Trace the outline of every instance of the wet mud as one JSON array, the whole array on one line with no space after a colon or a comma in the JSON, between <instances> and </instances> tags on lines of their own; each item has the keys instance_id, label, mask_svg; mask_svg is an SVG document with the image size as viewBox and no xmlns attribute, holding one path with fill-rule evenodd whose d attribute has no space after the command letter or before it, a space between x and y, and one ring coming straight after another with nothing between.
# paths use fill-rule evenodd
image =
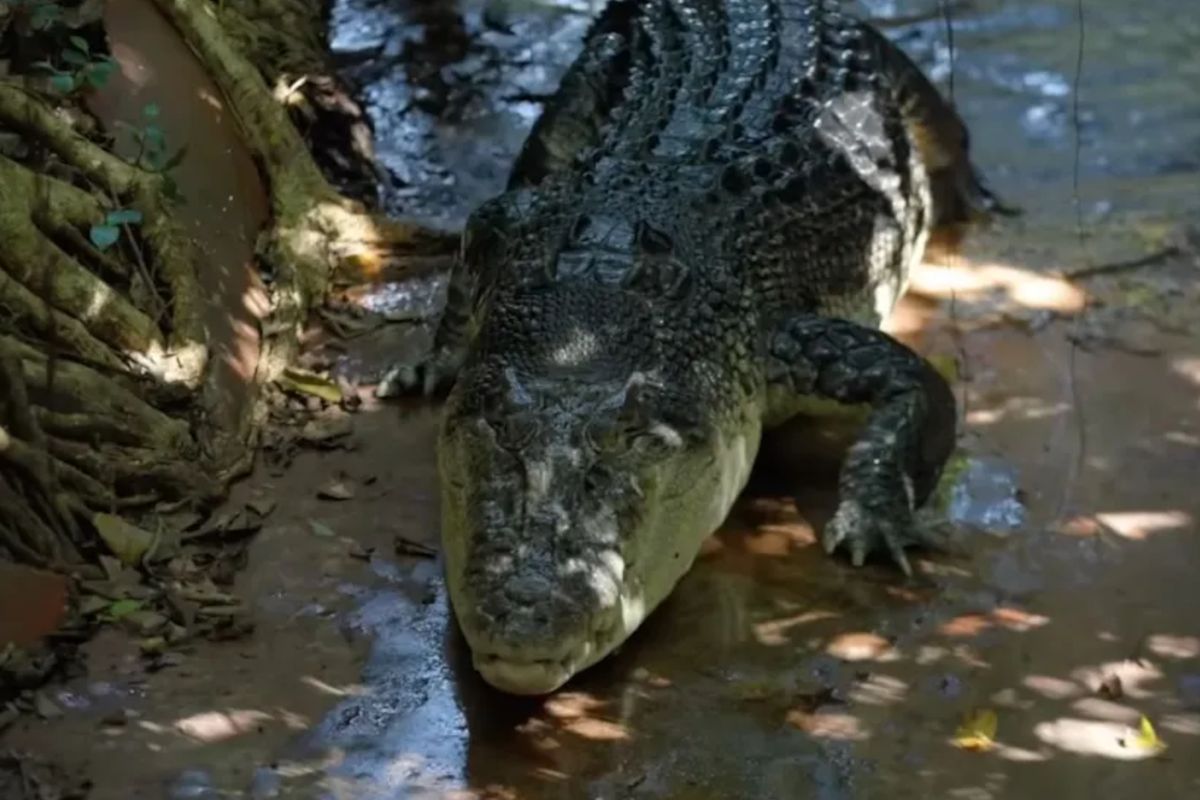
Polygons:
<instances>
[{"instance_id":1,"label":"wet mud","mask_svg":"<svg viewBox=\"0 0 1200 800\"><path fill-rule=\"evenodd\" d=\"M245 641L195 645L167 669L147 673L135 643L112 631L88 645L88 674L52 690L62 716L16 722L4 742L87 774L96 798L687 798L1185 798L1200 794L1200 531L1200 316L1200 259L1193 230L1200 213L1199 23L1181 19L1167 0L1089 3L1079 109L1074 108L1075 3L1029 2L955 5L954 88L982 165L997 191L1026 212L930 256L888 326L893 333L955 371L964 431L940 501L955 526L952 552L918 556L911 583L883 564L854 569L821 553L815 533L832 512L834 467L849 430L799 420L767 440L752 485L675 593L619 652L547 699L515 699L491 691L474 675L448 611L436 550L435 407L377 405L369 384L390 358L428 343L421 322L393 322L334 351L335 373L361 383L363 400L345 448L301 453L284 473L259 472L233 500L276 499L237 590L255 610L256 633ZM587 25L589 3L448 4L338 0L331 41L374 118L388 209L451 228L504 182L509 161ZM936 78L949 77L950 55L941 18L920 19L928 4L876 1L863 4L875 16L918 20L887 28ZM440 302L441 284L380 275L345 296L398 320L427 318ZM973 749L972 713L995 714L989 745ZM354 489L346 500L319 497L331 479ZM448 42L446 63L429 62L430 47ZM1076 109L1080 142L1077 193L1073 165ZM1154 254L1140 269L1118 265Z\"/></svg>"}]
</instances>

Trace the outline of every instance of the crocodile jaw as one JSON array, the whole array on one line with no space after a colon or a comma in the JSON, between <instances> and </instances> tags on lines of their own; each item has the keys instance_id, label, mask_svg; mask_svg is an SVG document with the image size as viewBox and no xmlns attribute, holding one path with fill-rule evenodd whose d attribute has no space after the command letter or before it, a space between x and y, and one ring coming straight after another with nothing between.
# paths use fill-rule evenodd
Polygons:
<instances>
[{"instance_id":1,"label":"crocodile jaw","mask_svg":"<svg viewBox=\"0 0 1200 800\"><path fill-rule=\"evenodd\" d=\"M604 630L601 635L578 639L562 658L536 659L525 657L508 648L502 656L497 650L472 648L472 659L475 669L488 684L504 692L516 695L536 696L548 694L560 688L575 675L600 661L632 634L648 615L641 594L622 596L617 624Z\"/></svg>"},{"instance_id":2,"label":"crocodile jaw","mask_svg":"<svg viewBox=\"0 0 1200 800\"><path fill-rule=\"evenodd\" d=\"M692 456L706 463L703 469L679 470L689 477L666 494L646 497L640 526L627 534L631 567L622 570L617 604L598 613L603 619L565 633L548 646L496 641L481 629L473 613L475 603L473 587L468 584L465 567L470 537L468 495L464 490L463 475L453 468L463 454L450 455L444 441L439 448L442 464L442 534L451 607L470 648L474 666L486 682L504 692L519 695L543 695L557 690L575 675L600 661L629 638L649 615L667 597L694 562L705 539L720 526L749 477L761 438L761 425L754 413L736 430L716 436L710 451Z\"/></svg>"}]
</instances>

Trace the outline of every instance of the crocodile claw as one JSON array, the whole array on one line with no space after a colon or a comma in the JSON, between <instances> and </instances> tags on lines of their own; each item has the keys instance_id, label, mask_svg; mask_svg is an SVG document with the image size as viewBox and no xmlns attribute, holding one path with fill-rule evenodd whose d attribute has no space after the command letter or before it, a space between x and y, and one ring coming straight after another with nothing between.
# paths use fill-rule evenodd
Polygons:
<instances>
[{"instance_id":1,"label":"crocodile claw","mask_svg":"<svg viewBox=\"0 0 1200 800\"><path fill-rule=\"evenodd\" d=\"M905 547L922 543L914 530L910 513L893 516L870 511L856 500L841 500L838 510L821 533L821 542L827 553L832 553L841 546L846 546L850 551L851 565L862 566L869 554L885 549L906 576L912 577L912 569L904 552Z\"/></svg>"},{"instance_id":2,"label":"crocodile claw","mask_svg":"<svg viewBox=\"0 0 1200 800\"><path fill-rule=\"evenodd\" d=\"M430 397L449 388L455 378L462 359L455 354L444 352L435 352L426 359L415 363L403 363L395 364L386 371L375 391L376 397L383 398L417 395L425 397Z\"/></svg>"}]
</instances>

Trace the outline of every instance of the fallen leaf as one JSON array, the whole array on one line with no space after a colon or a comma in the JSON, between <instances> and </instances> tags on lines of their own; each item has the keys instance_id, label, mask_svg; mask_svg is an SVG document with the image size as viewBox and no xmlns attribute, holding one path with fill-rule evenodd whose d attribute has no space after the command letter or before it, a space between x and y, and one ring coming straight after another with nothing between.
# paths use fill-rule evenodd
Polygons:
<instances>
[{"instance_id":1,"label":"fallen leaf","mask_svg":"<svg viewBox=\"0 0 1200 800\"><path fill-rule=\"evenodd\" d=\"M101 554L98 559L102 568L104 571L108 580L112 582L119 582L125 571L123 562L119 559L105 554Z\"/></svg>"},{"instance_id":2,"label":"fallen leaf","mask_svg":"<svg viewBox=\"0 0 1200 800\"><path fill-rule=\"evenodd\" d=\"M351 545L348 553L350 557L365 561L369 561L371 558L375 549L374 547L364 547L356 542Z\"/></svg>"},{"instance_id":3,"label":"fallen leaf","mask_svg":"<svg viewBox=\"0 0 1200 800\"><path fill-rule=\"evenodd\" d=\"M154 611L142 609L125 615L124 622L135 629L142 636L153 634L167 624L168 620L165 616Z\"/></svg>"},{"instance_id":4,"label":"fallen leaf","mask_svg":"<svg viewBox=\"0 0 1200 800\"><path fill-rule=\"evenodd\" d=\"M257 498L247 502L246 507L261 517L265 517L271 514L277 506L277 501L272 498Z\"/></svg>"},{"instance_id":5,"label":"fallen leaf","mask_svg":"<svg viewBox=\"0 0 1200 800\"><path fill-rule=\"evenodd\" d=\"M44 719L49 719L63 716L63 710L45 694L42 692L37 692L34 699L34 709L38 716Z\"/></svg>"},{"instance_id":6,"label":"fallen leaf","mask_svg":"<svg viewBox=\"0 0 1200 800\"><path fill-rule=\"evenodd\" d=\"M132 599L123 599L112 602L107 609L106 614L109 618L114 620L123 618L141 609L142 605L141 601Z\"/></svg>"},{"instance_id":7,"label":"fallen leaf","mask_svg":"<svg viewBox=\"0 0 1200 800\"><path fill-rule=\"evenodd\" d=\"M403 536L397 535L394 540L394 552L398 555L405 555L426 558L435 558L438 552L433 548L425 544Z\"/></svg>"},{"instance_id":8,"label":"fallen leaf","mask_svg":"<svg viewBox=\"0 0 1200 800\"><path fill-rule=\"evenodd\" d=\"M1098 688L1097 692L1100 697L1109 700L1117 700L1123 698L1123 685L1119 676L1115 674L1109 674L1102 682Z\"/></svg>"},{"instance_id":9,"label":"fallen leaf","mask_svg":"<svg viewBox=\"0 0 1200 800\"><path fill-rule=\"evenodd\" d=\"M1166 749L1167 744L1159 738L1149 718L1143 715L1140 720L1139 728L1137 732L1126 740L1128 746L1136 750L1147 752L1160 751Z\"/></svg>"},{"instance_id":10,"label":"fallen leaf","mask_svg":"<svg viewBox=\"0 0 1200 800\"><path fill-rule=\"evenodd\" d=\"M299 436L304 443L317 445L327 445L334 440L348 436L353 430L353 420L349 415L339 414L341 415L315 419L311 420L304 425Z\"/></svg>"},{"instance_id":11,"label":"fallen leaf","mask_svg":"<svg viewBox=\"0 0 1200 800\"><path fill-rule=\"evenodd\" d=\"M952 743L960 748L972 751L984 751L990 749L994 743L994 739L998 726L998 719L996 713L989 709L980 709L969 714L957 729Z\"/></svg>"},{"instance_id":12,"label":"fallen leaf","mask_svg":"<svg viewBox=\"0 0 1200 800\"><path fill-rule=\"evenodd\" d=\"M945 354L936 354L927 356L927 360L935 369L949 384L953 385L957 383L959 379L958 359L955 355Z\"/></svg>"},{"instance_id":13,"label":"fallen leaf","mask_svg":"<svg viewBox=\"0 0 1200 800\"><path fill-rule=\"evenodd\" d=\"M355 495L353 487L344 482L335 480L326 484L319 489L317 493L318 497L324 499L342 501L352 499Z\"/></svg>"},{"instance_id":14,"label":"fallen leaf","mask_svg":"<svg viewBox=\"0 0 1200 800\"><path fill-rule=\"evenodd\" d=\"M316 397L330 403L336 403L340 402L342 395L340 388L331 379L297 368L292 367L286 369L276 382L287 391Z\"/></svg>"},{"instance_id":15,"label":"fallen leaf","mask_svg":"<svg viewBox=\"0 0 1200 800\"><path fill-rule=\"evenodd\" d=\"M163 653L167 647L167 642L164 636L156 636L141 639L139 642L139 647L142 653L146 655L155 655Z\"/></svg>"},{"instance_id":16,"label":"fallen leaf","mask_svg":"<svg viewBox=\"0 0 1200 800\"><path fill-rule=\"evenodd\" d=\"M99 613L111 605L111 601L103 597L96 595L86 595L81 600L79 606L79 612L84 615L88 616Z\"/></svg>"},{"instance_id":17,"label":"fallen leaf","mask_svg":"<svg viewBox=\"0 0 1200 800\"><path fill-rule=\"evenodd\" d=\"M105 513L96 513L92 519L93 525L112 553L128 565L135 566L139 564L143 555L150 549L154 541L154 535L137 527L114 515Z\"/></svg>"},{"instance_id":18,"label":"fallen leaf","mask_svg":"<svg viewBox=\"0 0 1200 800\"><path fill-rule=\"evenodd\" d=\"M336 538L336 533L328 525L316 520L308 520L309 526L313 534L323 538Z\"/></svg>"}]
</instances>

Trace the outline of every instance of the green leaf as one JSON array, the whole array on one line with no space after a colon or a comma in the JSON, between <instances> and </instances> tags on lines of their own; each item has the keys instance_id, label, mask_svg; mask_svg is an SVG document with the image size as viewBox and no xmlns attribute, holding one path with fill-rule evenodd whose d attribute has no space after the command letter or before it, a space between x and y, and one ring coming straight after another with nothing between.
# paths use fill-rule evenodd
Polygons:
<instances>
[{"instance_id":1,"label":"green leaf","mask_svg":"<svg viewBox=\"0 0 1200 800\"><path fill-rule=\"evenodd\" d=\"M124 224L139 224L143 221L143 216L141 212L133 209L120 209L108 212L106 216L106 224L112 226L116 226Z\"/></svg>"},{"instance_id":2,"label":"green leaf","mask_svg":"<svg viewBox=\"0 0 1200 800\"><path fill-rule=\"evenodd\" d=\"M161 149L165 148L165 135L163 129L157 124L151 123L144 126L143 131L146 142Z\"/></svg>"},{"instance_id":3,"label":"green leaf","mask_svg":"<svg viewBox=\"0 0 1200 800\"><path fill-rule=\"evenodd\" d=\"M117 242L120 236L120 229L112 225L93 225L89 232L89 237L91 241L96 247L102 251L107 249Z\"/></svg>"},{"instance_id":4,"label":"green leaf","mask_svg":"<svg viewBox=\"0 0 1200 800\"><path fill-rule=\"evenodd\" d=\"M36 30L44 30L48 28L60 19L62 14L62 10L56 3L45 3L34 8L30 18L30 25Z\"/></svg>"},{"instance_id":5,"label":"green leaf","mask_svg":"<svg viewBox=\"0 0 1200 800\"><path fill-rule=\"evenodd\" d=\"M143 116L147 119L155 119L159 117L160 111L158 104L154 103L148 103L143 109Z\"/></svg>"},{"instance_id":6,"label":"green leaf","mask_svg":"<svg viewBox=\"0 0 1200 800\"><path fill-rule=\"evenodd\" d=\"M94 88L101 88L107 83L115 69L115 64L110 60L93 62L86 70L86 79Z\"/></svg>"},{"instance_id":7,"label":"green leaf","mask_svg":"<svg viewBox=\"0 0 1200 800\"><path fill-rule=\"evenodd\" d=\"M88 54L77 49L68 47L63 49L61 56L62 60L68 64L78 67L83 66L88 64L90 60Z\"/></svg>"},{"instance_id":8,"label":"green leaf","mask_svg":"<svg viewBox=\"0 0 1200 800\"><path fill-rule=\"evenodd\" d=\"M69 42L85 54L90 52L90 47L86 39L77 35L69 36Z\"/></svg>"},{"instance_id":9,"label":"green leaf","mask_svg":"<svg viewBox=\"0 0 1200 800\"><path fill-rule=\"evenodd\" d=\"M31 64L31 68L39 70L42 70L53 73L58 71L52 63L47 60L40 60Z\"/></svg>"},{"instance_id":10,"label":"green leaf","mask_svg":"<svg viewBox=\"0 0 1200 800\"><path fill-rule=\"evenodd\" d=\"M127 598L115 601L107 608L107 615L113 619L120 619L141 609L142 601Z\"/></svg>"},{"instance_id":11,"label":"green leaf","mask_svg":"<svg viewBox=\"0 0 1200 800\"><path fill-rule=\"evenodd\" d=\"M50 80L51 86L56 90L65 94L72 92L76 86L76 82L74 76L64 73L59 73L52 76Z\"/></svg>"},{"instance_id":12,"label":"green leaf","mask_svg":"<svg viewBox=\"0 0 1200 800\"><path fill-rule=\"evenodd\" d=\"M337 404L342 398L341 390L333 380L299 368L289 367L275 380L285 391L317 397L331 404Z\"/></svg>"}]
</instances>

